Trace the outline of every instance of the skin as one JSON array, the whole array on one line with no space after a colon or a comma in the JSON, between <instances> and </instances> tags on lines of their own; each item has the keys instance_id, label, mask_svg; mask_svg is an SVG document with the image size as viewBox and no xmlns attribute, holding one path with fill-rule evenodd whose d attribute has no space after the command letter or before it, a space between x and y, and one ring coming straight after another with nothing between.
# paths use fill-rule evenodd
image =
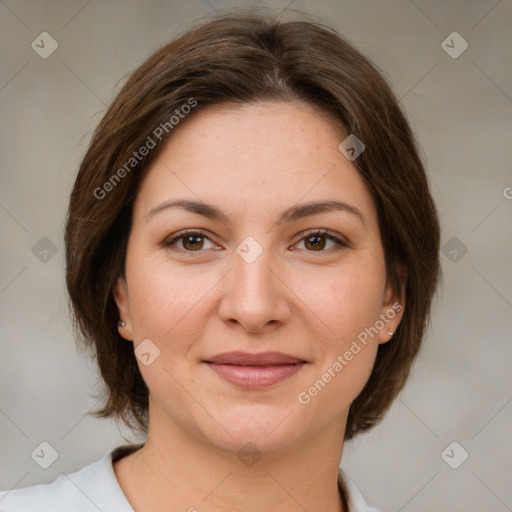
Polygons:
<instances>
[{"instance_id":1,"label":"skin","mask_svg":"<svg viewBox=\"0 0 512 512\"><path fill-rule=\"evenodd\" d=\"M337 482L348 410L370 376L379 344L388 342L402 317L400 312L349 361L307 405L299 402L297 396L311 387L363 331L404 298L395 296L386 282L384 257L374 201L354 166L337 148L347 134L305 103L268 101L242 106L210 107L178 124L148 172L135 201L132 227L128 243L125 277L120 277L114 291L120 318L127 323L119 332L136 347L148 338L161 352L149 366L137 361L149 391L149 427L146 446L114 463L114 471L124 492L135 511L242 511L344 510ZM260 352L279 351L308 361L298 373L263 390L244 389L228 383L202 362L209 357L228 351ZM360 210L365 220L347 211L322 212L290 222L277 223L282 212L295 205L324 200L341 200ZM163 202L178 199L200 200L215 205L231 219L223 222L181 209L164 209L152 216L147 214ZM255 239L263 251L256 260L248 264L235 250L248 235ZM346 247L321 237L318 249L305 231L323 228L351 245ZM249 468L236 455L249 441L262 457ZM180 239L171 247L164 244L182 230L201 230L206 238Z\"/></svg>"}]
</instances>

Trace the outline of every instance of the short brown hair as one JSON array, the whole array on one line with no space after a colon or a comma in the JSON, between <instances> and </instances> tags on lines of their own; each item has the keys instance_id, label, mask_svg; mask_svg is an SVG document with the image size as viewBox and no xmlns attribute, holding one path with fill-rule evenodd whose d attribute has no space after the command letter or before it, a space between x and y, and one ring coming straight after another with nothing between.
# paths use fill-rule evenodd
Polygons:
<instances>
[{"instance_id":1,"label":"short brown hair","mask_svg":"<svg viewBox=\"0 0 512 512\"><path fill-rule=\"evenodd\" d=\"M347 134L353 134L365 144L365 150L353 163L366 183L376 204L388 278L398 295L405 293L405 313L392 341L379 346L373 371L365 387L351 405L345 435L346 440L370 428L380 420L404 385L419 349L430 314L431 303L440 273L439 254L439 221L415 138L394 94L376 67L333 29L318 22L304 19L285 22L272 16L240 11L207 19L155 52L130 76L94 132L89 148L81 164L70 199L65 235L66 259L66 280L72 306L74 327L83 343L94 351L107 392L105 403L93 415L121 420L138 433L146 433L148 424L148 389L139 371L133 349L117 332L118 312L113 295L113 287L118 277L123 275L134 200L146 171L173 130L168 130L156 148L137 160L130 169L125 166L157 127L192 99L198 103L189 116L197 115L204 107L221 103L236 104L268 100L303 101L337 122ZM399 272L405 268L406 280Z\"/></svg>"}]
</instances>

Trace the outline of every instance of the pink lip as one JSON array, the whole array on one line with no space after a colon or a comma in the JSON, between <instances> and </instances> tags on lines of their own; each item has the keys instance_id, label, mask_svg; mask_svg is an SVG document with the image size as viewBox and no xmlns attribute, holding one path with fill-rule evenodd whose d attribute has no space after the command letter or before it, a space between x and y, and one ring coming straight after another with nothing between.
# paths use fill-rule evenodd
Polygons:
<instances>
[{"instance_id":1,"label":"pink lip","mask_svg":"<svg viewBox=\"0 0 512 512\"><path fill-rule=\"evenodd\" d=\"M222 353L205 361L204 362L222 378L234 385L251 389L260 389L277 383L297 373L306 363L306 361L278 352L267 352L254 354L239 352Z\"/></svg>"}]
</instances>

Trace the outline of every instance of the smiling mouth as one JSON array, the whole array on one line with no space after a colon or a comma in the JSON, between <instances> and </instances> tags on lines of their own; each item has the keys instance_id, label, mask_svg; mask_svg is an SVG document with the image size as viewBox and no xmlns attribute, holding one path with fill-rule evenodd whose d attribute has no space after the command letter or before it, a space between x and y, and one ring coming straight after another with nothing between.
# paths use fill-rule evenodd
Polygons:
<instances>
[{"instance_id":1,"label":"smiling mouth","mask_svg":"<svg viewBox=\"0 0 512 512\"><path fill-rule=\"evenodd\" d=\"M267 352L258 354L254 354L238 352L220 354L203 362L224 380L235 386L250 389L260 389L274 385L296 374L307 362L298 358L285 354L277 352Z\"/></svg>"}]
</instances>

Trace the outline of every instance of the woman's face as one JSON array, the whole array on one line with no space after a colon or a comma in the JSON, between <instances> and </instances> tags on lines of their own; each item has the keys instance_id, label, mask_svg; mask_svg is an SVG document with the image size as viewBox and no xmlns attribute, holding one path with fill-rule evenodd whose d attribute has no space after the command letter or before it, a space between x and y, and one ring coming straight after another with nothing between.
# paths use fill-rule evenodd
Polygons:
<instances>
[{"instance_id":1,"label":"woman's face","mask_svg":"<svg viewBox=\"0 0 512 512\"><path fill-rule=\"evenodd\" d=\"M140 371L150 391L150 432L180 431L233 453L249 442L261 451L297 446L333 432L341 439L350 405L369 378L379 344L387 342L399 322L401 309L386 282L385 263L374 202L353 164L337 148L347 135L304 103L264 102L240 107L206 109L177 126L149 170L136 199L126 261L126 278L118 281L115 292L121 320L127 321L120 334L135 345Z\"/></svg>"}]
</instances>

